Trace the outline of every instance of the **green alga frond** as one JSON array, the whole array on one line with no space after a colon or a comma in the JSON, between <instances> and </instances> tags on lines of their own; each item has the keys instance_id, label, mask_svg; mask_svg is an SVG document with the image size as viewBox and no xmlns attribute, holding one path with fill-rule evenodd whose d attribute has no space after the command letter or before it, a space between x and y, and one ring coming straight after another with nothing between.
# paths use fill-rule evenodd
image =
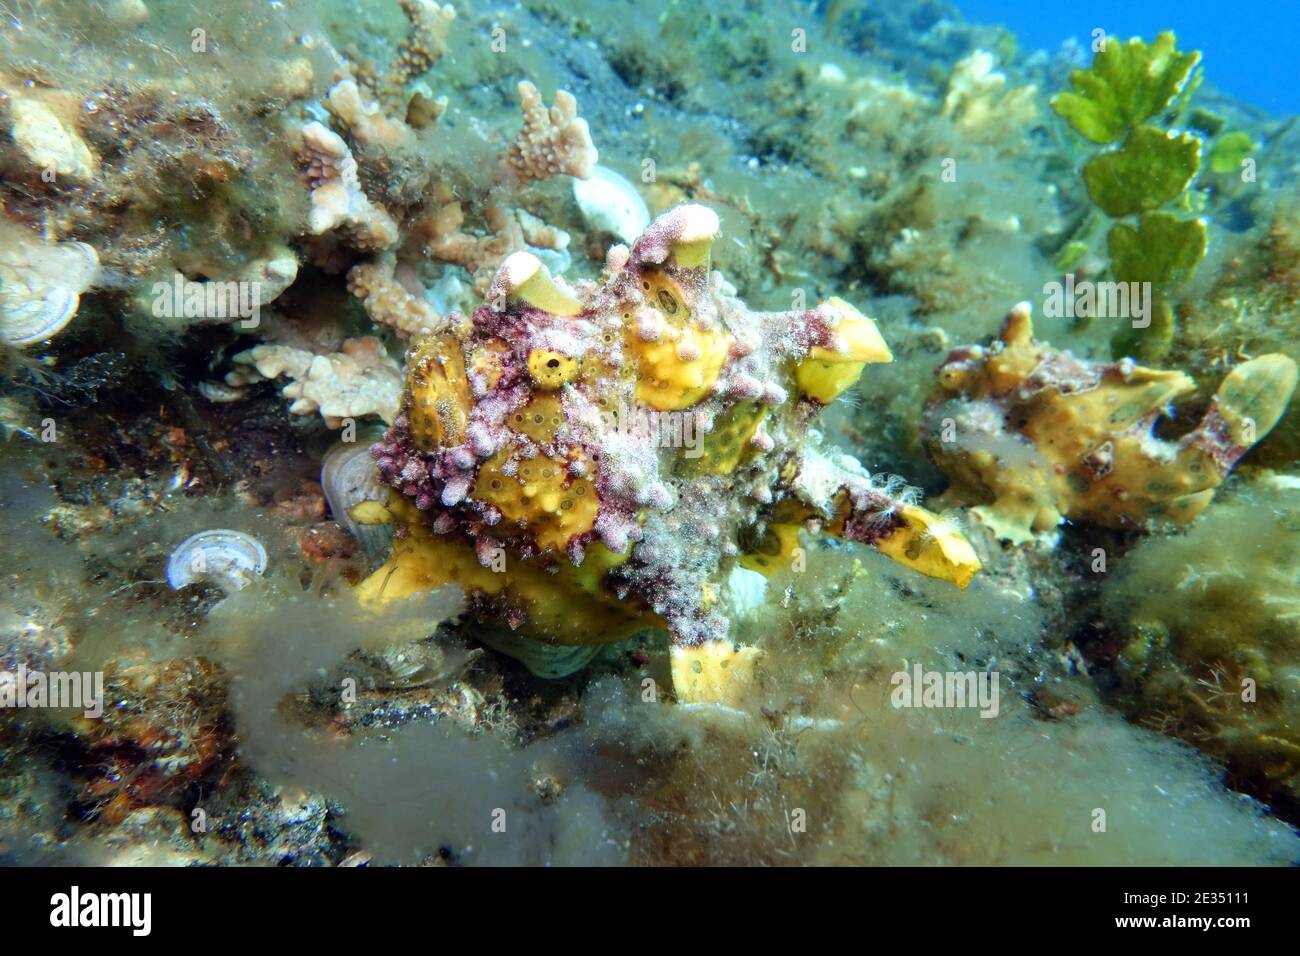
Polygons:
<instances>
[{"instance_id":1,"label":"green alga frond","mask_svg":"<svg viewBox=\"0 0 1300 956\"><path fill-rule=\"evenodd\" d=\"M1149 326L1137 327L1125 323L1112 338L1110 343L1113 357L1128 356L1144 363L1154 363L1162 361L1168 354L1172 346L1175 328L1175 317L1172 305L1163 293L1154 293L1149 303Z\"/></svg>"},{"instance_id":2,"label":"green alga frond","mask_svg":"<svg viewBox=\"0 0 1300 956\"><path fill-rule=\"evenodd\" d=\"M1084 166L1083 175L1090 199L1110 216L1118 218L1157 208L1175 199L1185 191L1200 168L1200 140L1188 134L1166 133L1154 127L1143 125L1133 130L1120 148L1099 153Z\"/></svg>"},{"instance_id":3,"label":"green alga frond","mask_svg":"<svg viewBox=\"0 0 1300 956\"><path fill-rule=\"evenodd\" d=\"M1111 143L1166 108L1181 91L1200 59L1199 51L1183 53L1176 50L1174 33L1164 31L1150 44L1137 37L1123 43L1108 41L1087 70L1074 70L1070 78L1075 91L1060 93L1051 100L1052 108L1085 137L1099 144Z\"/></svg>"},{"instance_id":4,"label":"green alga frond","mask_svg":"<svg viewBox=\"0 0 1300 956\"><path fill-rule=\"evenodd\" d=\"M1188 277L1205 255L1207 247L1207 229L1202 219L1185 220L1166 212L1147 212L1141 216L1136 228L1125 223L1116 223L1109 232L1108 242L1113 272L1120 282L1150 282L1159 287L1167 287Z\"/></svg>"},{"instance_id":5,"label":"green alga frond","mask_svg":"<svg viewBox=\"0 0 1300 956\"><path fill-rule=\"evenodd\" d=\"M1224 134L1216 140L1209 153L1209 166L1213 172L1221 174L1236 172L1240 167L1242 162L1256 149L1256 145L1247 133L1235 131Z\"/></svg>"}]
</instances>

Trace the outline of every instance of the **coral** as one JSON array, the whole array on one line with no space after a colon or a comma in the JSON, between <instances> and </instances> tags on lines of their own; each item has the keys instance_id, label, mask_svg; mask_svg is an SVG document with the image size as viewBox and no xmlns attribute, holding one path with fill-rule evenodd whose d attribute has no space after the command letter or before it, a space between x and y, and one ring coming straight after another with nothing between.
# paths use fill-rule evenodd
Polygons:
<instances>
[{"instance_id":1,"label":"coral","mask_svg":"<svg viewBox=\"0 0 1300 956\"><path fill-rule=\"evenodd\" d=\"M348 289L362 304L367 314L375 323L395 329L406 335L428 335L440 330L445 323L428 302L411 294L395 278L396 261L394 256L386 255L377 260L356 265L348 272Z\"/></svg>"},{"instance_id":2,"label":"coral","mask_svg":"<svg viewBox=\"0 0 1300 956\"><path fill-rule=\"evenodd\" d=\"M344 140L319 122L310 122L302 128L301 154L305 182L311 195L310 232L318 236L336 229L343 229L352 243L362 250L385 249L396 244L399 237L397 224L386 210L370 201L360 186L356 161Z\"/></svg>"},{"instance_id":3,"label":"coral","mask_svg":"<svg viewBox=\"0 0 1300 956\"><path fill-rule=\"evenodd\" d=\"M523 184L562 174L584 179L590 176L598 160L598 153L592 142L587 122L577 116L577 104L573 96L564 90L556 91L554 105L548 111L537 88L527 81L520 81L518 90L523 116L523 127L506 153L506 162L516 180Z\"/></svg>"},{"instance_id":4,"label":"coral","mask_svg":"<svg viewBox=\"0 0 1300 956\"><path fill-rule=\"evenodd\" d=\"M1006 138L1010 130L1021 128L1031 123L1037 114L1037 89L1033 85L1006 89L1007 78L1003 73L993 70L994 56L985 50L975 50L957 64L949 78L941 112L943 116L951 118L963 132L974 135L977 141L996 141Z\"/></svg>"},{"instance_id":5,"label":"coral","mask_svg":"<svg viewBox=\"0 0 1300 956\"><path fill-rule=\"evenodd\" d=\"M52 242L75 240L93 246L108 278L106 297L146 334L156 317L148 309L148 289L178 272L190 280L240 280L304 232L306 204L286 142L316 92L317 77L326 77L338 64L307 5L234 0L222 7L232 28L221 30L219 54L207 41L214 39L181 8L159 11L138 2L91 4L55 0L28 8L0 28L0 125L14 138L2 161L5 171L0 191L6 219L33 229ZM178 328L164 322L157 339L171 340Z\"/></svg>"},{"instance_id":6,"label":"coral","mask_svg":"<svg viewBox=\"0 0 1300 956\"><path fill-rule=\"evenodd\" d=\"M937 383L921 427L931 455L953 482L948 496L970 504L999 536L1020 544L1036 533L1050 533L1066 518L1116 527L1139 527L1157 516L1182 525L1203 511L1217 487L1239 459L1268 434L1284 412L1297 383L1297 363L1282 354L1265 355L1237 366L1223 381L1200 425L1174 442L1153 435L1154 425L1170 404L1196 391L1192 380L1182 372L1147 369L1127 360L1111 364L1093 364L1035 341L1027 302L1011 310L994 344L956 349L936 371Z\"/></svg>"},{"instance_id":7,"label":"coral","mask_svg":"<svg viewBox=\"0 0 1300 956\"><path fill-rule=\"evenodd\" d=\"M751 652L732 657L717 586L742 556L744 541L789 540L803 525L871 545L908 567L965 586L979 565L960 533L917 506L901 482L875 480L850 457L820 450L813 424L824 405L850 386L866 364L891 358L872 321L838 298L811 310L751 313L709 266L719 220L708 207L678 206L652 223L632 247L613 246L601 283L565 284L528 253L515 253L503 263L467 328L417 340L408 354L401 416L374 450L381 476L396 492L384 517L396 524L392 556L358 589L364 600L381 604L452 581L468 588L477 615L550 645L599 644L660 626L672 634L679 697L732 700L754 665Z\"/></svg>"},{"instance_id":8,"label":"coral","mask_svg":"<svg viewBox=\"0 0 1300 956\"><path fill-rule=\"evenodd\" d=\"M81 182L88 182L99 172L100 160L83 138L77 124L75 98L62 91L21 90L15 87L0 86L0 95L7 104L11 119L10 134L26 166L32 171L66 177Z\"/></svg>"},{"instance_id":9,"label":"coral","mask_svg":"<svg viewBox=\"0 0 1300 956\"><path fill-rule=\"evenodd\" d=\"M1119 695L1134 717L1228 761L1231 771L1260 790L1285 793L1292 801L1300 799L1300 620L1300 491L1294 478L1264 477L1243 487L1229 499L1215 503L1186 535L1146 540L1125 559L1122 573L1104 592L1105 617L1118 638L1114 662L1124 680Z\"/></svg>"},{"instance_id":10,"label":"coral","mask_svg":"<svg viewBox=\"0 0 1300 956\"><path fill-rule=\"evenodd\" d=\"M568 234L544 223L524 210L508 208L494 203L481 209L481 216L489 232L485 237L463 232L465 217L462 203L448 200L416 218L412 225L412 235L421 245L422 251L432 259L461 266L475 276L475 290L484 293L497 268L510 253L527 249L540 253L549 250L563 252L571 241Z\"/></svg>"},{"instance_id":11,"label":"coral","mask_svg":"<svg viewBox=\"0 0 1300 956\"><path fill-rule=\"evenodd\" d=\"M412 130L403 123L393 120L384 114L379 103L368 100L354 79L344 79L331 88L326 99L326 105L332 115L341 122L357 145L363 148L376 147L393 151L409 145Z\"/></svg>"},{"instance_id":12,"label":"coral","mask_svg":"<svg viewBox=\"0 0 1300 956\"><path fill-rule=\"evenodd\" d=\"M1297 835L1227 786L1270 798L1295 821L1292 478L1253 482L1265 467L1294 472L1298 414L1284 419L1222 485L1181 496L1203 525L1101 536L1120 576L1080 576L1077 548L1000 548L968 513L928 511L894 471L939 487L916 439L916 416L949 343L979 342L989 317L1063 269L1161 287L1154 330L1112 354L1171 346L1165 360L1104 364L1107 329L1044 314L1038 334L1060 348L1002 343L954 355L928 428L954 420L951 496L1003 527L1072 518L1143 525L1195 464L1211 487L1277 415L1293 380L1299 280L1294 209L1297 131L1212 91L1184 124L1196 55L1115 40L1065 109L1094 139L1037 117L1078 50L1021 57L1005 32L969 25L932 2L651 4L454 4L439 0L223 0L219 18L194 0L17 0L0 20L0 231L21 230L22 255L1 276L6 318L27 309L64 331L8 337L0 417L0 518L9 559L0 583L0 648L6 661L106 670L116 705L100 725L31 710L0 726L0 845L21 862L349 865L372 863L1294 863ZM890 675L917 666L1002 679L999 717L891 706ZM228 595L207 576L167 575L170 552L217 527L260 541ZM251 284L260 324L207 304ZM1162 404L1184 396L1191 437L1158 421ZM1253 677L1260 701L1243 714L1229 692ZM1127 722L1115 703L1206 753ZM509 837L486 833L498 810L509 814ZM192 833L188 813L202 806L211 831ZM593 137L628 182L597 165ZM1088 829L1097 807L1109 813L1110 835ZM1132 483L1134 515L1112 511Z\"/></svg>"},{"instance_id":13,"label":"coral","mask_svg":"<svg viewBox=\"0 0 1300 956\"><path fill-rule=\"evenodd\" d=\"M227 384L238 386L287 375L292 381L282 389L285 397L292 400L290 412L306 416L318 411L330 428L339 428L344 419L376 415L389 424L396 418L403 382L400 367L387 354L381 342L372 336L344 341L342 352L324 355L281 345L263 344L234 356L238 367L227 375Z\"/></svg>"},{"instance_id":14,"label":"coral","mask_svg":"<svg viewBox=\"0 0 1300 956\"><path fill-rule=\"evenodd\" d=\"M262 308L275 300L294 283L300 270L297 255L285 246L267 249L266 255L244 263L238 272L223 280L190 281L180 272L174 273L169 280L155 283L141 301L149 301L149 311L159 322L183 328L211 324L226 324L239 320L246 328L260 325Z\"/></svg>"},{"instance_id":15,"label":"coral","mask_svg":"<svg viewBox=\"0 0 1300 956\"><path fill-rule=\"evenodd\" d=\"M440 4L434 0L400 0L401 7L410 24L410 31L396 52L382 85L382 94L388 102L402 99L409 84L429 70L446 53L447 37L457 14L450 3Z\"/></svg>"}]
</instances>

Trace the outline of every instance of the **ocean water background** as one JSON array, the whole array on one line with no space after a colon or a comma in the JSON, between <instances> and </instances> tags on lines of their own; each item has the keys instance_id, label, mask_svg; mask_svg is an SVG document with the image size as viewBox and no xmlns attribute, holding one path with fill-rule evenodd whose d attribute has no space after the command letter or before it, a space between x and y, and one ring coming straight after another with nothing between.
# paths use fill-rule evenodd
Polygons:
<instances>
[{"instance_id":1,"label":"ocean water background","mask_svg":"<svg viewBox=\"0 0 1300 956\"><path fill-rule=\"evenodd\" d=\"M1181 49L1200 49L1208 83L1276 114L1300 113L1300 69L1296 61L1300 46L1300 0L1283 0L1262 4L1236 4L1213 0L1095 0L1083 3L1012 0L954 0L967 21L1002 24L1016 33L1021 49L1054 51L1071 38L1087 48L1094 30L1099 27L1125 38L1133 36L1151 37L1162 30L1175 29Z\"/></svg>"}]
</instances>

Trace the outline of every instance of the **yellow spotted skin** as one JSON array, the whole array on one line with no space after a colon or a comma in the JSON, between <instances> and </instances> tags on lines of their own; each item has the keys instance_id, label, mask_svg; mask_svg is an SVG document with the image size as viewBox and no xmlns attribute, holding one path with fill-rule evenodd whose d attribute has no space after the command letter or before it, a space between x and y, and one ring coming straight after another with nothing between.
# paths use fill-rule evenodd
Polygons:
<instances>
[{"instance_id":1,"label":"yellow spotted skin","mask_svg":"<svg viewBox=\"0 0 1300 956\"><path fill-rule=\"evenodd\" d=\"M580 462L584 470L590 473L590 463L582 448L572 448L561 454L539 454L524 458L508 447L482 464L470 494L473 499L492 505L502 513L509 527L533 537L540 548L562 552L572 537L591 531L599 508L599 501L594 484L585 477L570 478L569 471L572 462ZM563 420L563 405L558 395L543 392L507 419L510 429L540 445L551 445Z\"/></svg>"},{"instance_id":2,"label":"yellow spotted skin","mask_svg":"<svg viewBox=\"0 0 1300 956\"><path fill-rule=\"evenodd\" d=\"M946 500L977 506L973 509L999 537L1017 544L1054 530L1066 517L1112 527L1139 527L1156 518L1185 525L1205 509L1236 458L1274 426L1296 386L1296 362L1281 355L1262 356L1239 366L1223 382L1203 425L1176 443L1152 435L1152 425L1166 407L1196 390L1192 379L1180 371L1081 363L1035 341L1028 307L1010 313L996 343L976 360L961 360L940 368L933 402L950 418L961 401L1002 402L1001 429L986 442L996 448L1020 448L1023 461L1011 468L979 441L943 440L942 431L925 436L932 456L952 481ZM1055 364L1085 387L1030 387L1027 400L1016 397L1034 374ZM1248 435L1241 425L1247 417L1253 423ZM1226 443L1217 436L1220 430L1231 437Z\"/></svg>"},{"instance_id":3,"label":"yellow spotted skin","mask_svg":"<svg viewBox=\"0 0 1300 956\"><path fill-rule=\"evenodd\" d=\"M715 420L713 430L705 434L696 434L699 456L693 458L689 449L678 459L678 472L684 475L710 474L717 475L730 474L755 452L750 441L771 411L768 406L752 401L741 401Z\"/></svg>"},{"instance_id":4,"label":"yellow spotted skin","mask_svg":"<svg viewBox=\"0 0 1300 956\"><path fill-rule=\"evenodd\" d=\"M473 404L466 373L463 351L458 341L449 335L423 339L408 350L404 408L413 442L421 451L432 451L445 447L457 445L464 441L466 426Z\"/></svg>"},{"instance_id":5,"label":"yellow spotted skin","mask_svg":"<svg viewBox=\"0 0 1300 956\"><path fill-rule=\"evenodd\" d=\"M747 692L753 687L755 667L763 655L760 649L750 646L736 648L724 641L706 641L693 645L674 645L669 653L674 692L679 702L688 705L700 704L736 708L746 703Z\"/></svg>"},{"instance_id":6,"label":"yellow spotted skin","mask_svg":"<svg viewBox=\"0 0 1300 956\"><path fill-rule=\"evenodd\" d=\"M540 676L560 676L590 659L580 647L620 640L648 627L671 630L671 673L678 702L737 706L747 702L759 653L729 642L724 574L740 565L769 574L796 568L801 531L841 533L880 548L902 563L963 586L977 564L959 552L960 537L919 512L880 527L870 523L888 509L873 497L866 473L845 468L804 439L822 405L852 386L866 364L892 358L871 320L838 298L809 309L774 313L750 311L710 264L719 218L704 207L687 205L658 218L637 242L610 250L600 279L570 284L553 279L532 253L514 252L497 269L484 304L441 336L417 342L408 354L403 414L386 438L379 472L395 489L387 506L367 505L354 519L394 526L389 560L358 587L363 601L378 605L452 583L463 587L484 641L516 657ZM678 535L687 547L655 547ZM852 493L852 506L836 499L837 489Z\"/></svg>"},{"instance_id":7,"label":"yellow spotted skin","mask_svg":"<svg viewBox=\"0 0 1300 956\"><path fill-rule=\"evenodd\" d=\"M540 548L562 551L573 536L592 530L600 506L594 485L586 478L570 479L567 474L568 462L541 455L518 461L514 475L506 474L502 465L511 458L509 452L502 452L485 462L471 492L472 498L495 506L508 522L518 526L535 539Z\"/></svg>"},{"instance_id":8,"label":"yellow spotted skin","mask_svg":"<svg viewBox=\"0 0 1300 956\"><path fill-rule=\"evenodd\" d=\"M639 402L657 410L681 410L695 405L710 394L724 365L732 339L717 326L701 330L694 322L683 289L667 275L650 271L643 276L642 291L648 302L660 311L666 321L663 333L657 341L645 342L634 332L629 335L628 343L639 363L636 397Z\"/></svg>"},{"instance_id":9,"label":"yellow spotted skin","mask_svg":"<svg viewBox=\"0 0 1300 956\"><path fill-rule=\"evenodd\" d=\"M468 361L469 368L484 381L489 390L497 388L504 372L504 358L508 350L508 345L500 339L492 339L473 352Z\"/></svg>"},{"instance_id":10,"label":"yellow spotted skin","mask_svg":"<svg viewBox=\"0 0 1300 956\"><path fill-rule=\"evenodd\" d=\"M575 380L579 376L580 364L577 359L549 349L534 349L529 355L527 364L531 379L540 389L555 390Z\"/></svg>"},{"instance_id":11,"label":"yellow spotted skin","mask_svg":"<svg viewBox=\"0 0 1300 956\"><path fill-rule=\"evenodd\" d=\"M474 599L495 605L503 618L517 617L528 622L527 635L540 641L566 645L596 644L619 640L648 628L665 626L663 620L634 599L618 600L605 584L605 576L628 556L615 554L597 543L590 546L582 565L556 564L539 556L526 561L511 554L502 555L498 570L481 562L475 548L462 538L433 534L420 512L399 496L392 496L388 504L393 522L405 532L395 537L389 559L358 586L356 593L362 603L377 607L449 584L459 585Z\"/></svg>"},{"instance_id":12,"label":"yellow spotted skin","mask_svg":"<svg viewBox=\"0 0 1300 956\"><path fill-rule=\"evenodd\" d=\"M548 444L554 441L557 431L564 421L564 414L562 401L558 396L544 393L538 395L529 403L508 417L507 424L512 431L526 436L534 442Z\"/></svg>"},{"instance_id":13,"label":"yellow spotted skin","mask_svg":"<svg viewBox=\"0 0 1300 956\"><path fill-rule=\"evenodd\" d=\"M787 524L775 523L769 526L754 550L741 555L739 562L742 567L770 576L779 571L788 571L793 567L796 551L800 546L799 534L800 526L796 524Z\"/></svg>"}]
</instances>

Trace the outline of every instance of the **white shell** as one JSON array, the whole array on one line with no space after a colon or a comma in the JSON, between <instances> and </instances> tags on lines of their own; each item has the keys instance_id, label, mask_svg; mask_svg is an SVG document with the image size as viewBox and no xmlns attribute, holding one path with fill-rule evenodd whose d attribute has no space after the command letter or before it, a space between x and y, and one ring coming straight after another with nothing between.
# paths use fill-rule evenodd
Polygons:
<instances>
[{"instance_id":1,"label":"white shell","mask_svg":"<svg viewBox=\"0 0 1300 956\"><path fill-rule=\"evenodd\" d=\"M643 198L632 183L620 174L604 166L596 165L589 179L574 179L574 195L587 226L592 229L608 232L629 244L635 241L650 223L650 213Z\"/></svg>"},{"instance_id":2,"label":"white shell","mask_svg":"<svg viewBox=\"0 0 1300 956\"><path fill-rule=\"evenodd\" d=\"M93 248L82 242L48 243L10 226L0 231L0 337L11 346L24 347L49 339L66 327L76 314L80 295L94 282L99 270L98 256Z\"/></svg>"},{"instance_id":3,"label":"white shell","mask_svg":"<svg viewBox=\"0 0 1300 956\"><path fill-rule=\"evenodd\" d=\"M385 430L381 427L369 427L359 431L356 442L337 442L323 457L320 482L335 520L344 526L363 546L368 553L384 549L392 530L384 526L363 526L354 521L349 513L354 506L363 501L385 501L389 489L379 479L375 463L368 448L382 437Z\"/></svg>"},{"instance_id":4,"label":"white shell","mask_svg":"<svg viewBox=\"0 0 1300 956\"><path fill-rule=\"evenodd\" d=\"M734 619L746 619L751 617L766 604L767 578L762 574L737 565L733 567L724 584L724 597Z\"/></svg>"},{"instance_id":5,"label":"white shell","mask_svg":"<svg viewBox=\"0 0 1300 956\"><path fill-rule=\"evenodd\" d=\"M194 534L181 543L172 553L168 562L167 579L170 586L177 590L196 581L207 580L214 581L230 591L240 591L251 582L254 576L264 574L268 560L266 550L257 539L246 533L227 529L211 529Z\"/></svg>"}]
</instances>

